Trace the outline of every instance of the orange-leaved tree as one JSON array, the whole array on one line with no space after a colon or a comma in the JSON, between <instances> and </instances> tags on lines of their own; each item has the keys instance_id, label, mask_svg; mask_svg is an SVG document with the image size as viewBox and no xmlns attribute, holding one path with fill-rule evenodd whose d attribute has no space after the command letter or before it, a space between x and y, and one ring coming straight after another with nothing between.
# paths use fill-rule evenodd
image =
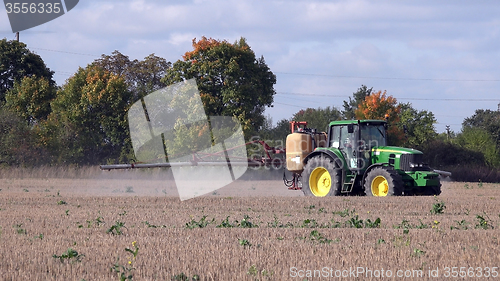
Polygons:
<instances>
[{"instance_id":1,"label":"orange-leaved tree","mask_svg":"<svg viewBox=\"0 0 500 281\"><path fill-rule=\"evenodd\" d=\"M405 138L403 130L402 130L396 126L400 121L401 108L396 99L389 95L388 97L386 92L379 91L366 96L363 102L359 104L358 108L355 112L356 118L361 119L369 119L382 120L388 118L389 127L388 132L388 143L391 145L400 145L404 142Z\"/></svg>"},{"instance_id":2,"label":"orange-leaved tree","mask_svg":"<svg viewBox=\"0 0 500 281\"><path fill-rule=\"evenodd\" d=\"M185 53L182 60L175 62L161 81L168 85L195 77L205 111L208 116L233 116L238 119L247 138L264 124L264 108L272 105L275 93L274 86L276 78L267 65L263 57L257 58L244 37L232 44L224 40L219 40L203 37L199 40L193 39L193 50Z\"/></svg>"}]
</instances>

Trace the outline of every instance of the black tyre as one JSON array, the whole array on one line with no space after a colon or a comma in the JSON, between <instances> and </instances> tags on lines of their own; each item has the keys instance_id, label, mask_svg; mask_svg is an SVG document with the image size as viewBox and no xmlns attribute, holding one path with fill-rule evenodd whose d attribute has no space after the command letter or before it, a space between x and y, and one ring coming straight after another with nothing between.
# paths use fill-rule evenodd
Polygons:
<instances>
[{"instance_id":1,"label":"black tyre","mask_svg":"<svg viewBox=\"0 0 500 281\"><path fill-rule=\"evenodd\" d=\"M304 169L303 176L303 183L302 190L305 196L314 196L318 197L331 196L336 196L340 194L341 188L341 171L331 158L324 156L315 156L308 161Z\"/></svg>"},{"instance_id":2,"label":"black tyre","mask_svg":"<svg viewBox=\"0 0 500 281\"><path fill-rule=\"evenodd\" d=\"M366 196L371 196L383 197L387 196L398 196L402 195L403 191L403 184L402 177L394 170L384 167L377 167L369 171L365 179L364 187Z\"/></svg>"}]
</instances>

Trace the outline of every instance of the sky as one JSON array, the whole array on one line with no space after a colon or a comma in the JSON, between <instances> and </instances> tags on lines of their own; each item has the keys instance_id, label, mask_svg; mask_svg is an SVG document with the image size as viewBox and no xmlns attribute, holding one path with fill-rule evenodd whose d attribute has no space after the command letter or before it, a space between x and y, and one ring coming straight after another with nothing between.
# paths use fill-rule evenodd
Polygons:
<instances>
[{"instance_id":1,"label":"sky","mask_svg":"<svg viewBox=\"0 0 500 281\"><path fill-rule=\"evenodd\" d=\"M20 39L32 51L40 55L48 67L55 72L54 78L60 87L80 67L84 67L104 54L108 55L117 50L133 59L142 59L152 53L172 62L179 60L185 52L192 50L192 39L204 37L234 42L243 36L258 58L262 56L277 78L273 108L266 109L265 114L275 122L289 117L301 109L331 106L342 110L343 101L349 99L363 84L375 91L385 91L402 103L410 102L415 109L431 111L437 119L436 130L441 134L448 124L453 132L460 132L463 119L473 115L476 109L498 110L500 106L500 6L498 0L467 1L463 0L375 1L356 0L342 1L293 0L281 1L265 0L200 0L188 1L126 0L114 1L80 0L77 6L63 16L42 25L20 32ZM0 9L0 38L15 39L3 5Z\"/></svg>"}]
</instances>

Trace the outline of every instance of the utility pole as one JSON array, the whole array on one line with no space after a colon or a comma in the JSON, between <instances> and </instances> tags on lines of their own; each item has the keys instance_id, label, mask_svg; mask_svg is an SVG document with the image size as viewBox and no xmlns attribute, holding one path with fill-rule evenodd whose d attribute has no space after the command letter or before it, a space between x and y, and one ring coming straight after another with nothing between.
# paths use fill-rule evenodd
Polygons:
<instances>
[{"instance_id":1,"label":"utility pole","mask_svg":"<svg viewBox=\"0 0 500 281\"><path fill-rule=\"evenodd\" d=\"M446 125L447 136L447 140L449 140L450 136L450 125Z\"/></svg>"},{"instance_id":2,"label":"utility pole","mask_svg":"<svg viewBox=\"0 0 500 281\"><path fill-rule=\"evenodd\" d=\"M16 32L16 41L19 42L19 32Z\"/></svg>"}]
</instances>

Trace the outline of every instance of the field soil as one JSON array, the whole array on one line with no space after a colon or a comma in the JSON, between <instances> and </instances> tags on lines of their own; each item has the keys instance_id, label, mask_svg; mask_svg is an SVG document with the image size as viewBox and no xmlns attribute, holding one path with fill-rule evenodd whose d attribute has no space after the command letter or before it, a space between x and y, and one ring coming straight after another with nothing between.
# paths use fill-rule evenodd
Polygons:
<instances>
[{"instance_id":1,"label":"field soil","mask_svg":"<svg viewBox=\"0 0 500 281\"><path fill-rule=\"evenodd\" d=\"M2 280L121 280L197 280L333 280L337 279L362 280L425 280L500 279L500 184L453 182L443 182L442 195L434 197L340 197L318 198L304 197L301 191L290 191L277 179L240 180L204 196L184 201L179 201L175 185L170 177L162 175L105 172L78 178L68 178L52 175L4 175L0 180L0 271Z\"/></svg>"}]
</instances>

